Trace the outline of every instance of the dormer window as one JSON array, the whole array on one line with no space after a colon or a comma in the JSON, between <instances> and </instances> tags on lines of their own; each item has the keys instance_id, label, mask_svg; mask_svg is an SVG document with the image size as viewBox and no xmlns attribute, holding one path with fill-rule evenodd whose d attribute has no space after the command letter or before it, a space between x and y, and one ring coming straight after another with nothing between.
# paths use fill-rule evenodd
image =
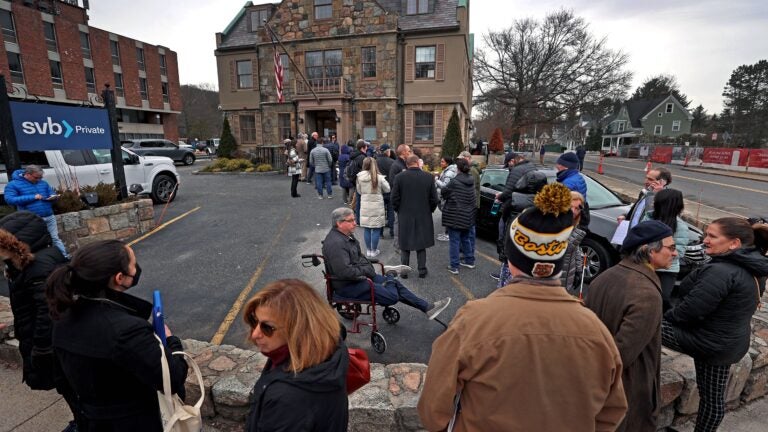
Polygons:
<instances>
[{"instance_id":1,"label":"dormer window","mask_svg":"<svg viewBox=\"0 0 768 432\"><path fill-rule=\"evenodd\" d=\"M619 132L623 132L625 129L625 122L623 121L619 122L618 121L617 127L617 131Z\"/></svg>"},{"instance_id":2,"label":"dormer window","mask_svg":"<svg viewBox=\"0 0 768 432\"><path fill-rule=\"evenodd\" d=\"M255 32L259 29L264 26L265 22L270 18L270 14L269 10L265 9L266 10L257 10L251 12L251 31Z\"/></svg>"},{"instance_id":3,"label":"dormer window","mask_svg":"<svg viewBox=\"0 0 768 432\"><path fill-rule=\"evenodd\" d=\"M666 113L673 113L673 109L674 105L673 103L667 103L666 106Z\"/></svg>"},{"instance_id":4,"label":"dormer window","mask_svg":"<svg viewBox=\"0 0 768 432\"><path fill-rule=\"evenodd\" d=\"M406 11L407 15L424 14L429 13L429 0L407 0L407 7Z\"/></svg>"}]
</instances>

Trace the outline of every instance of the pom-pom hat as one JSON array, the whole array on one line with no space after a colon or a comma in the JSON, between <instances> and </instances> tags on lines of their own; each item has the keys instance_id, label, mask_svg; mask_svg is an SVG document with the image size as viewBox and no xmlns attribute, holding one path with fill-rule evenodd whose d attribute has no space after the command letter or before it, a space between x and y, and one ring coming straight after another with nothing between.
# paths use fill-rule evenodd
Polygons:
<instances>
[{"instance_id":1,"label":"pom-pom hat","mask_svg":"<svg viewBox=\"0 0 768 432\"><path fill-rule=\"evenodd\" d=\"M505 251L508 261L515 267L524 273L534 278L549 278L558 276L561 271L569 237L573 229L573 216L571 210L571 194L568 188L558 183L553 183L545 186L534 198L534 206L523 211L510 225L509 234L505 239Z\"/></svg>"}]
</instances>

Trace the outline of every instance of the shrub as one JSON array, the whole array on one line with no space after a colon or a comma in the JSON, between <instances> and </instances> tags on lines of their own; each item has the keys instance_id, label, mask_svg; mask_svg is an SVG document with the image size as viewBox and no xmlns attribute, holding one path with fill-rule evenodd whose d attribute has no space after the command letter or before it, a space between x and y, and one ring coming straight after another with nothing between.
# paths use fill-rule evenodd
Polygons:
<instances>
[{"instance_id":1,"label":"shrub","mask_svg":"<svg viewBox=\"0 0 768 432\"><path fill-rule=\"evenodd\" d=\"M228 158L232 157L232 153L237 150L237 143L231 131L230 125L227 119L225 117L222 128L222 132L218 149L218 155L221 157Z\"/></svg>"},{"instance_id":2,"label":"shrub","mask_svg":"<svg viewBox=\"0 0 768 432\"><path fill-rule=\"evenodd\" d=\"M269 164L260 164L256 169L257 172L268 172L273 170L272 166Z\"/></svg>"},{"instance_id":3,"label":"shrub","mask_svg":"<svg viewBox=\"0 0 768 432\"><path fill-rule=\"evenodd\" d=\"M488 146L488 150L491 152L498 153L503 151L504 147L502 134L500 128L496 128L493 133Z\"/></svg>"},{"instance_id":4,"label":"shrub","mask_svg":"<svg viewBox=\"0 0 768 432\"><path fill-rule=\"evenodd\" d=\"M448 123L442 147L442 154L454 158L465 148L462 140L458 114L456 108L454 108Z\"/></svg>"},{"instance_id":5,"label":"shrub","mask_svg":"<svg viewBox=\"0 0 768 432\"><path fill-rule=\"evenodd\" d=\"M81 200L80 196L77 192L70 190L64 190L60 189L56 192L61 196L53 204L55 214L59 214L79 211L86 208L85 203Z\"/></svg>"},{"instance_id":6,"label":"shrub","mask_svg":"<svg viewBox=\"0 0 768 432\"><path fill-rule=\"evenodd\" d=\"M107 184L100 182L95 186L84 186L80 188L81 193L94 192L98 194L98 201L96 206L100 207L112 205L118 203L118 195L116 187L114 183Z\"/></svg>"},{"instance_id":7,"label":"shrub","mask_svg":"<svg viewBox=\"0 0 768 432\"><path fill-rule=\"evenodd\" d=\"M253 164L248 159L238 159L218 158L212 163L200 171L207 172L230 172L241 171L252 172L254 168Z\"/></svg>"}]
</instances>

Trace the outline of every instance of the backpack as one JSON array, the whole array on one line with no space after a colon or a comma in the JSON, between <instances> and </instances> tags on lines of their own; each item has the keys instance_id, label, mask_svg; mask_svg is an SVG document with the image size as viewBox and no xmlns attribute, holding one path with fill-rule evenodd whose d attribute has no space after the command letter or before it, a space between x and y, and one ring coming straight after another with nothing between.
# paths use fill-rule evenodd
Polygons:
<instances>
[{"instance_id":1,"label":"backpack","mask_svg":"<svg viewBox=\"0 0 768 432\"><path fill-rule=\"evenodd\" d=\"M347 181L354 184L356 180L356 176L355 167L354 169L355 162L354 160L350 160L347 164L344 171L344 175Z\"/></svg>"}]
</instances>

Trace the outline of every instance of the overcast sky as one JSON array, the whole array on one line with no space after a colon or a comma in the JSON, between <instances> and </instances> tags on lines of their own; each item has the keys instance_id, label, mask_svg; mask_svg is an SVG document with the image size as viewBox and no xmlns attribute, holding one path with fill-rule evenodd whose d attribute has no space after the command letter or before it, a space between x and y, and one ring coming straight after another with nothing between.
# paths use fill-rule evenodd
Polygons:
<instances>
[{"instance_id":1,"label":"overcast sky","mask_svg":"<svg viewBox=\"0 0 768 432\"><path fill-rule=\"evenodd\" d=\"M541 19L548 12L563 8L572 9L589 23L594 36L607 37L609 48L622 50L630 56L629 68L634 74L633 89L648 77L663 73L675 75L693 107L701 103L710 113L720 112L722 105L722 91L733 70L740 65L751 64L768 57L768 0L572 0L568 1L534 0L470 0L470 31L476 34L476 41L482 40L482 34L507 27L514 19L526 17ZM106 0L91 0L90 25L153 44L163 45L177 52L179 59L180 79L182 84L217 83L215 59L215 33L223 30L245 4L245 0L133 0L129 2Z\"/></svg>"}]
</instances>

